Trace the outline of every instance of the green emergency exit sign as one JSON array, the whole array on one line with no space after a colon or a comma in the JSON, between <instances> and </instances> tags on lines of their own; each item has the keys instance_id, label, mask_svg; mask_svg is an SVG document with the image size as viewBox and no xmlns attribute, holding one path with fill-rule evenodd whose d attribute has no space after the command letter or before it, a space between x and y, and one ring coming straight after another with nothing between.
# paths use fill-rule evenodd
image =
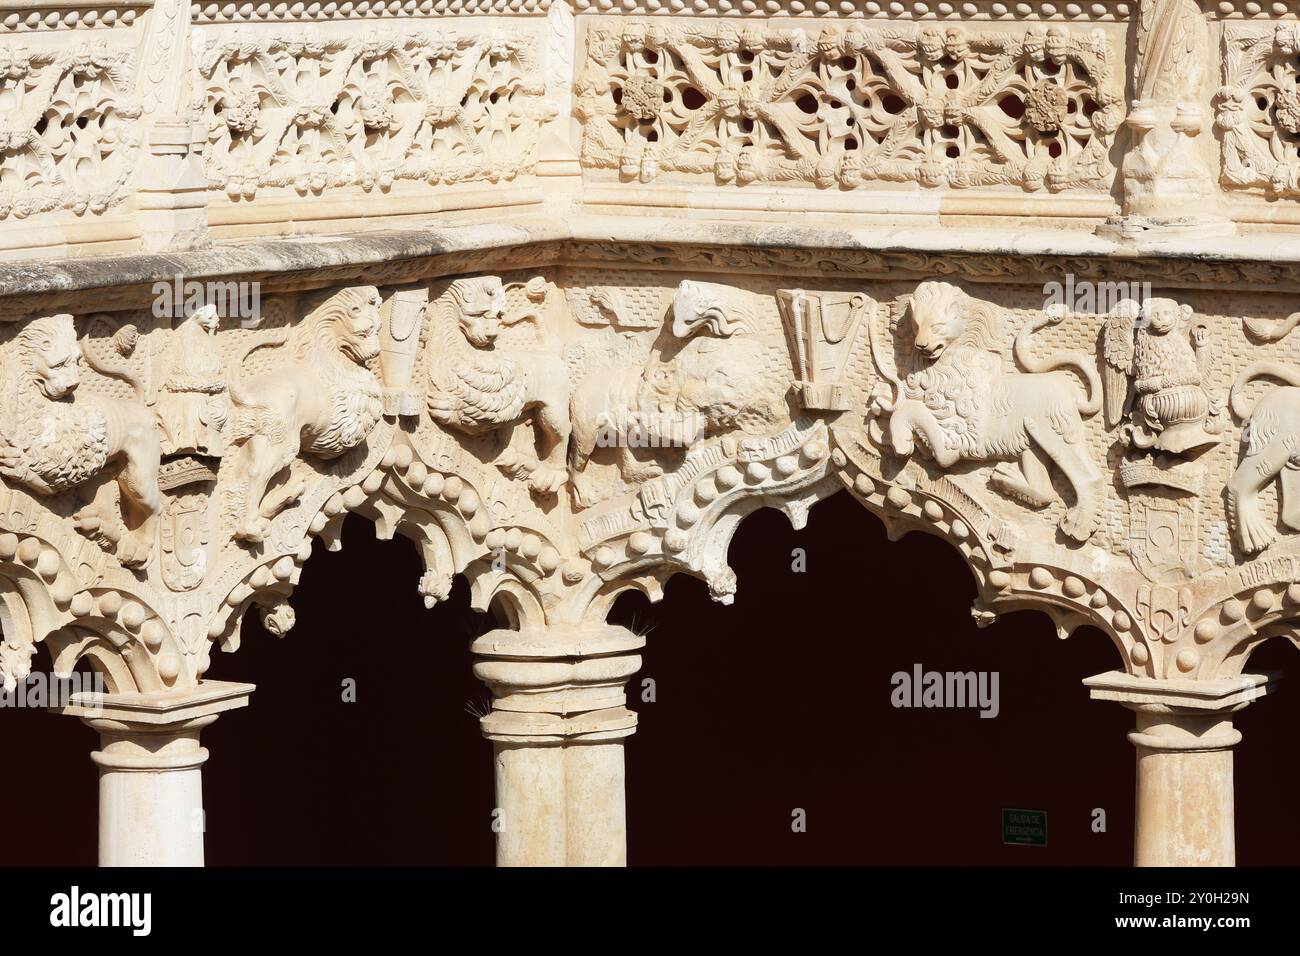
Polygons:
<instances>
[{"instance_id":1,"label":"green emergency exit sign","mask_svg":"<svg viewBox=\"0 0 1300 956\"><path fill-rule=\"evenodd\" d=\"M1036 846L1047 846L1047 822L1046 811L1026 809L1002 808L1002 836L1004 844Z\"/></svg>"}]
</instances>

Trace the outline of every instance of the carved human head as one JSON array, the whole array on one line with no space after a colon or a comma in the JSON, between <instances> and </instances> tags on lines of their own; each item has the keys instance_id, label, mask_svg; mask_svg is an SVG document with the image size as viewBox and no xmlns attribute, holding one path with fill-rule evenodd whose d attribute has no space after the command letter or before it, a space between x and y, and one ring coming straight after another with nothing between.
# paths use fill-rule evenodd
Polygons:
<instances>
[{"instance_id":1,"label":"carved human head","mask_svg":"<svg viewBox=\"0 0 1300 956\"><path fill-rule=\"evenodd\" d=\"M924 281L916 287L907 308L907 314L914 327L914 341L916 349L932 361L938 359L948 346L961 336L966 327L966 306L965 295L957 286L941 281Z\"/></svg>"},{"instance_id":2,"label":"carved human head","mask_svg":"<svg viewBox=\"0 0 1300 956\"><path fill-rule=\"evenodd\" d=\"M379 332L381 323L380 309L382 300L376 288L371 285L343 289L331 301L331 311L335 311L334 317L338 327L336 332L340 349L357 364L364 364L374 359L380 352Z\"/></svg>"},{"instance_id":3,"label":"carved human head","mask_svg":"<svg viewBox=\"0 0 1300 956\"><path fill-rule=\"evenodd\" d=\"M451 285L449 291L458 315L459 326L466 339L476 348L491 348L500 332L505 306L505 295L500 278L492 276L456 280Z\"/></svg>"},{"instance_id":4,"label":"carved human head","mask_svg":"<svg viewBox=\"0 0 1300 956\"><path fill-rule=\"evenodd\" d=\"M40 392L48 399L57 400L70 396L80 383L82 352L76 334L73 318L70 314L59 314L37 318L29 323L19 335L18 342L21 358Z\"/></svg>"}]
</instances>

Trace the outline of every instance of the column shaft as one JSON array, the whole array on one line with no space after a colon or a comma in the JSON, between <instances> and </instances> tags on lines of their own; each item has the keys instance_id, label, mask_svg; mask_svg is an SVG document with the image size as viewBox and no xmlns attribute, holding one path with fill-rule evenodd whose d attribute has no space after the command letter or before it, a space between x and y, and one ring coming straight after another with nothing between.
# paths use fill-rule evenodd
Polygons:
<instances>
[{"instance_id":1,"label":"column shaft","mask_svg":"<svg viewBox=\"0 0 1300 956\"><path fill-rule=\"evenodd\" d=\"M1242 737L1233 726L1232 714L1274 689L1271 675L1250 674L1216 679L1155 679L1113 671L1086 679L1092 698L1117 701L1136 713L1136 729L1127 736L1136 749L1135 866L1231 866L1235 864L1235 840L1232 749Z\"/></svg>"},{"instance_id":2,"label":"column shaft","mask_svg":"<svg viewBox=\"0 0 1300 956\"><path fill-rule=\"evenodd\" d=\"M491 687L494 710L480 721L484 735L494 742L496 791L497 863L502 866L564 865L617 866L626 865L626 823L623 739L635 731L636 715L625 707L624 683L640 667L640 657L626 652L643 646L644 639L623 628L604 626L492 632L473 642L476 675Z\"/></svg>"},{"instance_id":3,"label":"column shaft","mask_svg":"<svg viewBox=\"0 0 1300 956\"><path fill-rule=\"evenodd\" d=\"M1235 866L1233 762L1232 746L1240 739L1240 733L1233 729L1231 717L1157 715L1137 713L1138 730L1129 735L1137 750L1135 837L1135 865L1141 866Z\"/></svg>"},{"instance_id":4,"label":"column shaft","mask_svg":"<svg viewBox=\"0 0 1300 956\"><path fill-rule=\"evenodd\" d=\"M101 866L202 866L204 861L204 827L201 768L208 752L198 744L198 730L178 735L166 735L156 740L104 735L102 749L91 756L99 768L99 862Z\"/></svg>"},{"instance_id":5,"label":"column shaft","mask_svg":"<svg viewBox=\"0 0 1300 956\"><path fill-rule=\"evenodd\" d=\"M224 711L246 706L254 685L203 680L196 688L173 692L74 695L71 703L53 709L78 717L100 734L101 747L91 755L99 770L99 862L101 866L203 866L205 824L202 794L201 768L209 753L200 744L200 732Z\"/></svg>"}]
</instances>

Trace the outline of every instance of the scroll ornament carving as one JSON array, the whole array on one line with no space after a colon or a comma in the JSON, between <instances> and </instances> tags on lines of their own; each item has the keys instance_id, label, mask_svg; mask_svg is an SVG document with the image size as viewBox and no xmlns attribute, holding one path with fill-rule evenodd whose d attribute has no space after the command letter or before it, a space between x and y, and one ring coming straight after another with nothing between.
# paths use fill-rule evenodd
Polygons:
<instances>
[{"instance_id":1,"label":"scroll ornament carving","mask_svg":"<svg viewBox=\"0 0 1300 956\"><path fill-rule=\"evenodd\" d=\"M1224 25L1222 84L1215 97L1216 125L1222 133L1222 183L1228 187L1261 188L1270 196L1289 197L1300 196L1300 100L1297 84L1300 72L1296 57L1300 54L1300 31L1295 23L1277 23L1270 33L1256 27L1237 24Z\"/></svg>"},{"instance_id":2,"label":"scroll ornament carving","mask_svg":"<svg viewBox=\"0 0 1300 956\"><path fill-rule=\"evenodd\" d=\"M587 167L618 169L623 177L648 182L668 173L712 173L717 183L804 182L823 188L852 188L875 179L956 188L1012 184L1028 190L1104 189L1113 172L1106 154L1122 115L1122 103L1105 35L1054 28L1017 33L969 31L962 26L879 30L826 25L817 30L632 22L589 29L586 64L577 82L577 115L584 124L582 159Z\"/></svg>"},{"instance_id":3,"label":"scroll ornament carving","mask_svg":"<svg viewBox=\"0 0 1300 956\"><path fill-rule=\"evenodd\" d=\"M199 101L195 106L207 128L206 164L211 185L234 198L252 199L262 187L291 187L302 195L350 185L387 191L398 181L420 181L436 185L482 179L497 183L533 171L539 130L551 117L531 40L504 29L487 36L440 32L324 38L314 34L269 36L239 33L207 47L197 59Z\"/></svg>"}]
</instances>

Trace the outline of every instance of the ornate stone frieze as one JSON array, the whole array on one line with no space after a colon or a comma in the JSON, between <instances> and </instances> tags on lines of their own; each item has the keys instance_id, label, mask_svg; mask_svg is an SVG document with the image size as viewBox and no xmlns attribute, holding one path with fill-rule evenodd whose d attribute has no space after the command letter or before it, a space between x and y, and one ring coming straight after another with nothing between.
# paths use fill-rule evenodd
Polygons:
<instances>
[{"instance_id":1,"label":"ornate stone frieze","mask_svg":"<svg viewBox=\"0 0 1300 956\"><path fill-rule=\"evenodd\" d=\"M127 48L86 37L66 46L29 49L16 44L0 47L0 220L12 217L19 219L54 210L68 210L78 215L101 212L126 197L140 138L141 108L135 96L134 58Z\"/></svg>"},{"instance_id":2,"label":"ornate stone frieze","mask_svg":"<svg viewBox=\"0 0 1300 956\"><path fill-rule=\"evenodd\" d=\"M1003 33L932 25L896 28L753 26L614 21L588 27L586 63L577 80L577 111L584 124L582 159L587 167L618 169L622 177L651 183L663 173L709 173L718 183L795 182L852 188L874 181L913 182L930 187L1019 186L1027 190L1107 187L1112 170L1107 152L1124 110L1110 41L1105 34L1055 26Z\"/></svg>"},{"instance_id":3,"label":"ornate stone frieze","mask_svg":"<svg viewBox=\"0 0 1300 956\"><path fill-rule=\"evenodd\" d=\"M351 285L270 297L254 328L204 307L171 318L138 313L38 316L9 326L3 347L7 382L19 383L3 404L4 572L29 583L8 592L34 629L6 637L6 674L18 680L36 643L49 640L62 661L91 647L126 655L116 673L134 686L192 686L210 663L209 643L236 648L240 615L255 605L276 634L292 627L291 594L315 535L335 542L343 516L354 511L416 542L428 569L415 585L430 603L447 597L454 574L469 576L475 603L537 626L591 624L627 586L654 593L677 571L702 576L717 599L731 600L737 585L724 556L738 521L756 506L781 506L798 524L814 501L844 486L899 532L916 526L951 540L980 579L977 621L1017 605L1048 609L1063 630L1088 622L1110 633L1134 675L1215 678L1238 672L1246 650L1280 624L1300 587L1291 453L1300 375L1284 302L1256 293L1245 324L1215 311L1213 295L1191 292L1120 301L1092 310L1045 303L1033 287L894 278L791 284L774 277L669 278L664 272L576 265L555 272L479 275L398 286Z\"/></svg>"},{"instance_id":4,"label":"ornate stone frieze","mask_svg":"<svg viewBox=\"0 0 1300 956\"><path fill-rule=\"evenodd\" d=\"M353 186L386 191L401 179L435 184L481 179L497 183L530 171L535 164L538 130L549 118L532 42L504 29L483 35L458 31L368 34L329 38L308 34L235 34L205 45L196 57L198 108L207 137L206 166L210 184L233 198L253 199L263 187L289 187L300 194L318 194L331 187Z\"/></svg>"}]
</instances>

